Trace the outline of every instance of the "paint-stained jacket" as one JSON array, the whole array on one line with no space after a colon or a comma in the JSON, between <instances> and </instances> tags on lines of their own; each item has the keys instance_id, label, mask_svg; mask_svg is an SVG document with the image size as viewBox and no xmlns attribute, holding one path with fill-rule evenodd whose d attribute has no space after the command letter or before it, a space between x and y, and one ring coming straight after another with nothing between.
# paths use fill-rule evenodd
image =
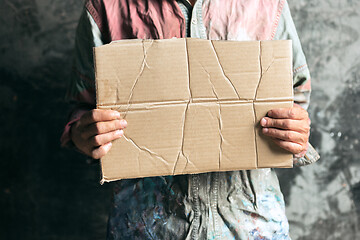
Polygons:
<instances>
[{"instance_id":1,"label":"paint-stained jacket","mask_svg":"<svg viewBox=\"0 0 360 240\"><path fill-rule=\"evenodd\" d=\"M119 181L114 183L114 194L113 205L108 224L108 239L290 239L288 222L285 213L284 201L274 169L254 170L145 178ZM147 39L160 39L176 37L194 37L206 39L249 40L291 39L293 43L294 91L295 102L306 108L308 107L311 88L309 70L290 13L289 6L285 0L198 0L193 7L186 0L87 0L77 30L75 60L71 82L67 97L75 105L61 140L63 145L71 145L69 134L70 126L86 111L95 107L94 74L92 48L115 40L136 38ZM294 157L294 165L300 166L315 162L319 157L310 144L305 157Z\"/></svg>"}]
</instances>

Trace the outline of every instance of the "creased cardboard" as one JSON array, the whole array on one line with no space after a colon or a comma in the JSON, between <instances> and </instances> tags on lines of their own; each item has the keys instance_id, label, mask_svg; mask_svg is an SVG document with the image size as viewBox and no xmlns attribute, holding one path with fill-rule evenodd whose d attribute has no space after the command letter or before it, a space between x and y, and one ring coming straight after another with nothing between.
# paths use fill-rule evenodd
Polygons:
<instances>
[{"instance_id":1,"label":"creased cardboard","mask_svg":"<svg viewBox=\"0 0 360 240\"><path fill-rule=\"evenodd\" d=\"M118 110L127 121L128 125L122 138L113 142L112 149L101 160L103 182L129 178L197 173L217 171L227 171L244 169L292 167L292 154L273 144L269 138L261 134L259 124L260 119L265 116L268 110L281 107L291 107L293 102L292 71L292 52L291 41L251 41L247 42L229 41L215 41L188 38L184 39L152 40L121 40L94 49L96 80L97 108Z\"/></svg>"}]
</instances>

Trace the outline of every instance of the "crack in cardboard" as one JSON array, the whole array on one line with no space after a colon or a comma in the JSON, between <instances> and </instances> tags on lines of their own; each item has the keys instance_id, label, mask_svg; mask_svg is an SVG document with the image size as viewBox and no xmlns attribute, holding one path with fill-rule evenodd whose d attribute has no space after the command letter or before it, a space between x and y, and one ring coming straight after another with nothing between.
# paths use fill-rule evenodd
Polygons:
<instances>
[{"instance_id":1,"label":"crack in cardboard","mask_svg":"<svg viewBox=\"0 0 360 240\"><path fill-rule=\"evenodd\" d=\"M191 162L187 156L185 155L184 150L184 143L185 125L187 113L190 104L190 100L186 106L183 117L182 130L182 140L180 149L178 153L177 158L174 164L173 170L172 172L174 176L175 174L176 169L180 156L181 154L187 161L183 170L182 169L182 174L185 171L187 166L189 162Z\"/></svg>"},{"instance_id":2,"label":"crack in cardboard","mask_svg":"<svg viewBox=\"0 0 360 240\"><path fill-rule=\"evenodd\" d=\"M190 82L190 62L188 48L187 43L187 39L185 39L185 49L187 61L187 67L188 83L189 99L190 97L189 101L192 102L193 100L192 93L190 85L191 85Z\"/></svg>"},{"instance_id":3,"label":"crack in cardboard","mask_svg":"<svg viewBox=\"0 0 360 240\"><path fill-rule=\"evenodd\" d=\"M263 77L268 71L272 65L275 61L275 59L274 57L269 65L265 70L264 72L262 69L262 64L260 59L260 64L261 72L260 79L257 86L255 93L255 95L254 102L257 98L258 90ZM261 60L261 57L260 58Z\"/></svg>"},{"instance_id":4,"label":"crack in cardboard","mask_svg":"<svg viewBox=\"0 0 360 240\"><path fill-rule=\"evenodd\" d=\"M154 40L150 40L150 46L146 49L144 44L145 40L143 38L142 42L143 56L143 58L139 73L138 74L131 89L130 90L130 94L127 103L127 107L123 117L124 118L126 117L128 110L129 109L131 105L130 103L132 99L135 86L137 85L139 79L143 73L146 67L150 69L150 68L146 61L147 56L147 52L153 44Z\"/></svg>"},{"instance_id":5,"label":"crack in cardboard","mask_svg":"<svg viewBox=\"0 0 360 240\"><path fill-rule=\"evenodd\" d=\"M167 166L169 165L167 161L160 155L154 152L143 146L140 146L133 141L132 139L128 137L127 138L125 134L124 133L123 137L126 141L132 143L136 148L142 152L145 152L158 159L159 159Z\"/></svg>"},{"instance_id":6,"label":"crack in cardboard","mask_svg":"<svg viewBox=\"0 0 360 240\"><path fill-rule=\"evenodd\" d=\"M253 106L254 122L254 136L255 146L256 164L256 168L258 168L259 159L258 152L257 132L256 129L257 119L255 105L255 101L257 97L258 90L262 79L263 74L262 69L262 61L261 57L262 50L261 41L259 41L259 62L260 74L258 82L256 87L255 94L252 105Z\"/></svg>"},{"instance_id":7,"label":"crack in cardboard","mask_svg":"<svg viewBox=\"0 0 360 240\"><path fill-rule=\"evenodd\" d=\"M192 98L192 92L190 86L190 63L187 43L187 39L185 37L184 42L185 50L186 54L187 72L188 79L188 83L189 99L186 106L183 117L182 128L182 137L181 146L176 160L174 164L173 170L172 172L174 176L175 174L176 168L181 154L187 161L183 170L182 169L182 173L186 170L188 163L191 162L184 152L184 137L185 129L186 117L189 106L193 99Z\"/></svg>"},{"instance_id":8,"label":"crack in cardboard","mask_svg":"<svg viewBox=\"0 0 360 240\"><path fill-rule=\"evenodd\" d=\"M210 44L213 51L215 55L217 61L220 67L222 73L226 80L229 82L237 96L240 101L241 98L236 88L232 82L225 73L222 65L218 57L218 55L213 44L213 42L214 41L210 40Z\"/></svg>"},{"instance_id":9,"label":"crack in cardboard","mask_svg":"<svg viewBox=\"0 0 360 240\"><path fill-rule=\"evenodd\" d=\"M182 130L182 134L183 132L182 138L181 153L186 160L187 160L183 170L181 171L183 172L185 171L189 163L190 163L194 166L195 166L185 154L184 151L184 138L186 119L187 113L190 103L192 103L193 99L192 95L190 77L190 59L188 49L188 39L185 38L185 49L187 61L188 85L189 97L189 101L186 107L184 114L183 125Z\"/></svg>"},{"instance_id":10,"label":"crack in cardboard","mask_svg":"<svg viewBox=\"0 0 360 240\"><path fill-rule=\"evenodd\" d=\"M222 148L224 140L224 138L222 132L222 126L223 126L221 110L221 104L217 104L219 105L219 119L218 117L219 125L219 133L220 137L219 150L220 148L219 153L219 164L218 162L219 166L218 169L221 170L222 150L223 152Z\"/></svg>"},{"instance_id":11,"label":"crack in cardboard","mask_svg":"<svg viewBox=\"0 0 360 240\"><path fill-rule=\"evenodd\" d=\"M219 103L220 101L220 100L217 93L216 94L215 86L211 80L211 76L210 74L203 65L199 62L199 63L201 66L203 70L207 75L208 76L208 80L212 88L212 91L214 95L217 100L216 102Z\"/></svg>"},{"instance_id":12,"label":"crack in cardboard","mask_svg":"<svg viewBox=\"0 0 360 240\"><path fill-rule=\"evenodd\" d=\"M273 56L272 60L265 70L266 71L263 71L262 54L262 43L263 42L259 41L259 61L260 75L259 80L256 87L255 94L253 101L253 105L254 121L254 138L255 142L256 158L256 166L258 169L259 163L258 146L257 137L256 133L258 132L256 130L257 118L255 106L255 103L257 100L258 91L264 75L266 74L272 65L275 61L275 59Z\"/></svg>"},{"instance_id":13,"label":"crack in cardboard","mask_svg":"<svg viewBox=\"0 0 360 240\"><path fill-rule=\"evenodd\" d=\"M259 78L255 91L255 93L253 101L255 102L257 97L259 87L263 76L262 67L261 54L262 50L261 45L261 41L259 41L259 64L260 74Z\"/></svg>"},{"instance_id":14,"label":"crack in cardboard","mask_svg":"<svg viewBox=\"0 0 360 240\"><path fill-rule=\"evenodd\" d=\"M115 71L113 72L115 72L116 82L116 101L119 101L120 98L118 97L121 96L120 92L123 88L123 86L120 79L118 69Z\"/></svg>"},{"instance_id":15,"label":"crack in cardboard","mask_svg":"<svg viewBox=\"0 0 360 240\"><path fill-rule=\"evenodd\" d=\"M259 45L259 57L260 73L260 78L256 88L255 93L254 101L258 100L257 99L258 90L263 77L268 71L272 65L275 61L276 60L273 56L272 60L268 66L265 70L264 72L263 69L261 58L262 47L261 46L262 44L260 40Z\"/></svg>"},{"instance_id":16,"label":"crack in cardboard","mask_svg":"<svg viewBox=\"0 0 360 240\"><path fill-rule=\"evenodd\" d=\"M212 81L211 80L211 76L209 72L204 68L202 64L201 65L203 69L206 73L208 77L208 79L212 87L212 91L215 96L217 100L217 104L219 107L219 116L217 117L219 126L219 134L220 138L219 147L219 153L218 168L220 171L221 167L222 147L224 140L222 133L222 123L221 106L220 101L217 93L215 89L215 87Z\"/></svg>"},{"instance_id":17,"label":"crack in cardboard","mask_svg":"<svg viewBox=\"0 0 360 240\"><path fill-rule=\"evenodd\" d=\"M154 42L154 40L147 40L150 41L150 44L148 48L146 48L144 42L145 42L144 38L142 41L143 55L144 55L143 62L145 66L144 67L146 66L148 69L151 69L149 65L148 65L146 60L147 56L147 52L153 44Z\"/></svg>"},{"instance_id":18,"label":"crack in cardboard","mask_svg":"<svg viewBox=\"0 0 360 240\"><path fill-rule=\"evenodd\" d=\"M273 57L272 61L269 65L266 70L261 73L261 78L266 74L272 65L275 61L276 59Z\"/></svg>"},{"instance_id":19,"label":"crack in cardboard","mask_svg":"<svg viewBox=\"0 0 360 240\"><path fill-rule=\"evenodd\" d=\"M222 151L222 147L224 140L224 138L222 134L222 118L221 109L221 105L222 104L218 103L219 108L218 115L219 113L218 117L219 131L220 142L219 140L219 153L218 168L220 171L221 167ZM216 92L213 93L216 94Z\"/></svg>"}]
</instances>

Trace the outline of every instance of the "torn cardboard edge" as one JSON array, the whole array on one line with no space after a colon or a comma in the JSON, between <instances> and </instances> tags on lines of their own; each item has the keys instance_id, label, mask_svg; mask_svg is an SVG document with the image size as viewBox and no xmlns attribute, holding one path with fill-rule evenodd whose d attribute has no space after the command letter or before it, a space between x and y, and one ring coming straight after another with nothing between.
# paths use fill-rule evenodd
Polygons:
<instances>
[{"instance_id":1,"label":"torn cardboard edge","mask_svg":"<svg viewBox=\"0 0 360 240\"><path fill-rule=\"evenodd\" d=\"M99 47L94 49L96 80L97 107L101 109L111 109L119 111L129 124L124 137L114 142L111 150L101 161L103 182L129 178L198 173L207 172L252 169L267 167L292 167L292 155L273 144L259 133L258 121L272 108L283 107L291 107L293 102L291 41L254 41L250 42L216 41L186 38L186 39L152 40L123 40ZM161 133L161 128L170 122L171 126L165 128L168 132L157 134L146 129L158 129ZM217 129L210 133L205 133L202 125L208 125ZM229 145L247 146L251 151L239 150ZM145 123L144 118L159 122L151 126ZM155 134L156 142L149 138L147 134ZM233 122L236 118L244 123ZM240 140L239 134L246 134ZM236 111L242 118L236 117ZM202 140L196 137L202 134ZM229 131L233 127L234 134ZM192 121L186 122L187 117ZM242 140L249 138L248 142Z\"/></svg>"}]
</instances>

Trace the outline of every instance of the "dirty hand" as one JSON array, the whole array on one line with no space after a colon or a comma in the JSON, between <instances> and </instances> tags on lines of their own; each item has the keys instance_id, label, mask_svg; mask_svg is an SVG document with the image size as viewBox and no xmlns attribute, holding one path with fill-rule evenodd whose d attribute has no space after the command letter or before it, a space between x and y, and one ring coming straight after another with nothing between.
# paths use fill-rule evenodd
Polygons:
<instances>
[{"instance_id":1,"label":"dirty hand","mask_svg":"<svg viewBox=\"0 0 360 240\"><path fill-rule=\"evenodd\" d=\"M306 152L308 146L308 142L310 131L310 120L307 111L300 106L296 104L291 108L285 108L273 109L268 112L266 117L261 119L260 123L263 128L262 133L272 138L274 142L282 148L289 151L297 156L303 156Z\"/></svg>"},{"instance_id":2,"label":"dirty hand","mask_svg":"<svg viewBox=\"0 0 360 240\"><path fill-rule=\"evenodd\" d=\"M110 149L112 145L111 141L120 138L123 134L123 129L127 126L127 122L120 118L119 112L110 110L103 110L95 109L86 113L81 117L79 121L72 125L70 134L73 142L78 149L87 155L95 159L98 159L104 156Z\"/></svg>"}]
</instances>

